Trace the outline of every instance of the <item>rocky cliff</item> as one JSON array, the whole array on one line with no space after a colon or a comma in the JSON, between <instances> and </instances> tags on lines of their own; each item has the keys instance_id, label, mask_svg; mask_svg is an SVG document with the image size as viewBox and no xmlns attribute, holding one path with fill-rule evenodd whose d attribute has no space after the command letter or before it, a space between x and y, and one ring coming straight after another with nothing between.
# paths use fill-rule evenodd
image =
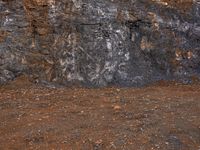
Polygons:
<instances>
[{"instance_id":1,"label":"rocky cliff","mask_svg":"<svg viewBox=\"0 0 200 150\"><path fill-rule=\"evenodd\" d=\"M189 81L190 76L195 76L200 77L200 0L98 0L0 0L0 83L3 84L23 74L27 76L34 82L41 82L54 83L66 85L76 84L96 86L104 86L112 84L117 84L129 86L138 86L153 82L162 79L176 79Z\"/></svg>"}]
</instances>

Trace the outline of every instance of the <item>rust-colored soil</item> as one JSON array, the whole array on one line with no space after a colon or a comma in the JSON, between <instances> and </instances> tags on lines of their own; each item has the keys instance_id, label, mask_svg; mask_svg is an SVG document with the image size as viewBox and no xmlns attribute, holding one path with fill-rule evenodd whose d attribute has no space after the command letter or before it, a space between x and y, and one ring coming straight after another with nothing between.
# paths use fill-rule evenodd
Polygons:
<instances>
[{"instance_id":1,"label":"rust-colored soil","mask_svg":"<svg viewBox=\"0 0 200 150\"><path fill-rule=\"evenodd\" d=\"M97 89L75 88L50 88L19 82L14 82L9 85L0 87L0 150L26 150L30 149L37 150L101 150L157 150L200 150L200 84L189 85L167 84L166 83L153 85L145 88L105 88Z\"/></svg>"}]
</instances>

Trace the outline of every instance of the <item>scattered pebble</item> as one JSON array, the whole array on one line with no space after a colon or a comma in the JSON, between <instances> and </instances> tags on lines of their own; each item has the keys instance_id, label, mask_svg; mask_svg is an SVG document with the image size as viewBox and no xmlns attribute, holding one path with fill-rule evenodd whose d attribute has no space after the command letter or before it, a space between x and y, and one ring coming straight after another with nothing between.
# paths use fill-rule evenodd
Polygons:
<instances>
[{"instance_id":1,"label":"scattered pebble","mask_svg":"<svg viewBox=\"0 0 200 150\"><path fill-rule=\"evenodd\" d=\"M121 106L117 105L116 104L113 108L115 109L113 110L120 110L121 108Z\"/></svg>"}]
</instances>

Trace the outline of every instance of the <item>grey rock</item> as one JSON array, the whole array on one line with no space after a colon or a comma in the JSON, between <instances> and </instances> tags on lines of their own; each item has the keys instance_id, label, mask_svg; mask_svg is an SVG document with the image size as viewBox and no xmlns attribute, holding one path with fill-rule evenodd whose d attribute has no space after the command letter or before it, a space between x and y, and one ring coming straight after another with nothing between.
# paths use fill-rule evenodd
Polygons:
<instances>
[{"instance_id":1,"label":"grey rock","mask_svg":"<svg viewBox=\"0 0 200 150\"><path fill-rule=\"evenodd\" d=\"M119 1L103 0L62 0L58 1L52 0L47 0L43 1L37 0L30 1L26 0L11 0L7 1L0 1L0 84L12 80L21 74L25 74L39 81L43 81L65 85L78 84L90 86L106 86L112 84L116 84L126 86L139 86L154 82L163 79L186 79L195 76L199 77L200 69L200 46L199 42L200 30L200 3L197 1L186 2L180 1L167 3L163 1L135 0Z\"/></svg>"}]
</instances>

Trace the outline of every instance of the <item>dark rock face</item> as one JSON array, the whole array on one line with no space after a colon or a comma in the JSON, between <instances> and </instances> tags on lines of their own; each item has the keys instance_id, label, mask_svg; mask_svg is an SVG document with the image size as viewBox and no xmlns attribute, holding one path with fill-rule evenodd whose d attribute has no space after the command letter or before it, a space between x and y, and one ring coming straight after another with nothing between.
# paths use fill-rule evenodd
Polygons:
<instances>
[{"instance_id":1,"label":"dark rock face","mask_svg":"<svg viewBox=\"0 0 200 150\"><path fill-rule=\"evenodd\" d=\"M162 0L126 0L124 1L116 0L24 0L0 0L0 82L1 84L13 79L22 74L26 74L32 79L41 82L43 81L67 85L75 83L94 86L105 86L109 84L117 84L129 86L140 86L161 79L185 79L191 76L199 76L200 70L200 2L197 0L178 1Z\"/></svg>"}]
</instances>

